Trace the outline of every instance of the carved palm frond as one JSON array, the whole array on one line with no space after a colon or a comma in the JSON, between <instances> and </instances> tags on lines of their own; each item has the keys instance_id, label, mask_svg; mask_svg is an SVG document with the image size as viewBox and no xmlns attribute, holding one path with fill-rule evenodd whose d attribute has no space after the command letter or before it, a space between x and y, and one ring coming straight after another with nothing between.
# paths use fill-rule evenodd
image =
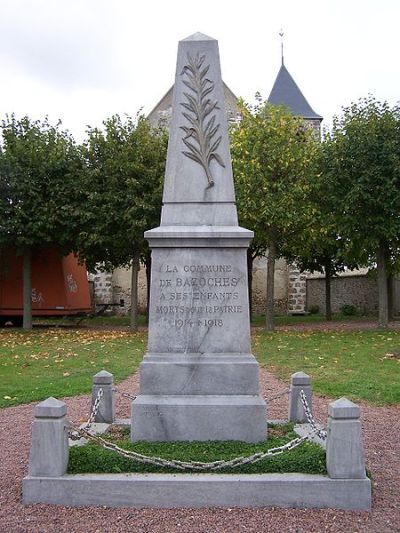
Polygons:
<instances>
[{"instance_id":1,"label":"carved palm frond","mask_svg":"<svg viewBox=\"0 0 400 533\"><path fill-rule=\"evenodd\" d=\"M204 66L205 56L198 53L194 58L189 53L187 56L188 62L183 68L181 75L186 77L181 81L192 92L183 92L187 101L179 103L184 109L181 113L190 124L180 127L186 135L181 139L189 151L181 151L184 155L202 166L206 174L209 188L214 185L214 180L210 170L210 161L215 160L220 166L226 167L221 157L217 151L223 136L216 137L221 124L216 124L216 115L210 116L214 110L219 109L217 101L212 101L208 96L214 90L214 83L207 76L210 66Z\"/></svg>"}]
</instances>

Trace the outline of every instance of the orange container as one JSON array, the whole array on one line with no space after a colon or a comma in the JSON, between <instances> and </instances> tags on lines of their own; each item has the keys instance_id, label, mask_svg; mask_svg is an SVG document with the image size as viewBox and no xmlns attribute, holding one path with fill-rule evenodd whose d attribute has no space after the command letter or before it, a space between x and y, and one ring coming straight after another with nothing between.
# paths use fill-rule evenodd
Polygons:
<instances>
[{"instance_id":1,"label":"orange container","mask_svg":"<svg viewBox=\"0 0 400 533\"><path fill-rule=\"evenodd\" d=\"M91 302L86 269L84 265L80 265L73 254L62 257L57 250L52 248L42 252L33 253L32 260L32 312L33 316L81 315L91 312ZM10 251L0 256L0 317L18 317L23 315L23 258Z\"/></svg>"}]
</instances>

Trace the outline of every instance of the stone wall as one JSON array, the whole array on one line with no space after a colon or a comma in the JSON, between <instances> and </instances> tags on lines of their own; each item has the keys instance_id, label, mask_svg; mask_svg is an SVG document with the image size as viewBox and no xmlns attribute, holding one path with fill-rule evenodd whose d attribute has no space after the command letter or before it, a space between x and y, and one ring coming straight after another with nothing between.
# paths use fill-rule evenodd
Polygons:
<instances>
[{"instance_id":1,"label":"stone wall","mask_svg":"<svg viewBox=\"0 0 400 533\"><path fill-rule=\"evenodd\" d=\"M363 313L376 313L378 306L378 295L377 282L374 277L367 275L350 275L346 276L341 276L333 278L331 284L331 292L332 312L338 313L343 305L352 305ZM325 311L325 279L321 277L307 279L307 310L317 305L322 313Z\"/></svg>"},{"instance_id":2,"label":"stone wall","mask_svg":"<svg viewBox=\"0 0 400 533\"><path fill-rule=\"evenodd\" d=\"M252 306L253 314L265 314L265 309L267 282L267 258L265 257L255 259L253 266ZM288 266L284 259L276 260L274 281L275 283L274 291L275 311L276 314L286 314L288 302Z\"/></svg>"},{"instance_id":3,"label":"stone wall","mask_svg":"<svg viewBox=\"0 0 400 533\"><path fill-rule=\"evenodd\" d=\"M289 272L288 273L288 303L287 310L288 314L304 314L306 306L306 274L302 272L292 265L289 265L288 268Z\"/></svg>"},{"instance_id":4,"label":"stone wall","mask_svg":"<svg viewBox=\"0 0 400 533\"><path fill-rule=\"evenodd\" d=\"M131 269L120 268L115 270L112 275L113 291L113 302L119 303L119 306L115 306L114 310L115 314L124 315L128 314L131 306ZM142 265L139 272L138 287L139 313L144 314L146 310L147 302L147 282L145 269Z\"/></svg>"},{"instance_id":5,"label":"stone wall","mask_svg":"<svg viewBox=\"0 0 400 533\"><path fill-rule=\"evenodd\" d=\"M113 303L112 284L112 274L108 272L102 272L97 270L95 274L89 274L89 282L93 282L94 304L95 305L109 304Z\"/></svg>"}]
</instances>

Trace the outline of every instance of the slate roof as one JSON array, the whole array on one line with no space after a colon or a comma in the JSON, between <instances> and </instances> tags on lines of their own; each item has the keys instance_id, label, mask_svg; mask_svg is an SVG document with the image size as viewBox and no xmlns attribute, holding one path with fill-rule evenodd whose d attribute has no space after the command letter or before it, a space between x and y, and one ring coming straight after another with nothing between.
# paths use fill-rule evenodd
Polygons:
<instances>
[{"instance_id":1,"label":"slate roof","mask_svg":"<svg viewBox=\"0 0 400 533\"><path fill-rule=\"evenodd\" d=\"M321 120L324 118L317 114L311 107L283 63L282 64L267 102L276 105L284 105L290 108L293 114L294 115L308 119Z\"/></svg>"}]
</instances>

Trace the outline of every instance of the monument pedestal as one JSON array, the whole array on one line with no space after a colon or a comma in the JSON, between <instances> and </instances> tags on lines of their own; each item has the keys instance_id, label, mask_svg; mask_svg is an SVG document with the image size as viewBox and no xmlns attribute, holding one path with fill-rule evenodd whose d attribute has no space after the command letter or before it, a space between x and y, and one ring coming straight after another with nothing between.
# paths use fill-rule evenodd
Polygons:
<instances>
[{"instance_id":1,"label":"monument pedestal","mask_svg":"<svg viewBox=\"0 0 400 533\"><path fill-rule=\"evenodd\" d=\"M133 441L141 440L152 441L222 441L234 440L248 442L257 442L266 439L265 403L259 396L227 395L220 396L202 395L154 396L140 395L135 402L133 423ZM151 417L152 423L147 423Z\"/></svg>"},{"instance_id":2,"label":"monument pedestal","mask_svg":"<svg viewBox=\"0 0 400 533\"><path fill-rule=\"evenodd\" d=\"M252 233L239 227L175 227L159 227L145 233L152 249L152 274L149 325L149 343L148 352L140 366L140 394L132 404L132 440L162 441L179 440L237 440L251 442L263 441L267 436L266 407L264 400L259 396L259 365L250 351L250 329L249 325L246 250Z\"/></svg>"}]
</instances>

